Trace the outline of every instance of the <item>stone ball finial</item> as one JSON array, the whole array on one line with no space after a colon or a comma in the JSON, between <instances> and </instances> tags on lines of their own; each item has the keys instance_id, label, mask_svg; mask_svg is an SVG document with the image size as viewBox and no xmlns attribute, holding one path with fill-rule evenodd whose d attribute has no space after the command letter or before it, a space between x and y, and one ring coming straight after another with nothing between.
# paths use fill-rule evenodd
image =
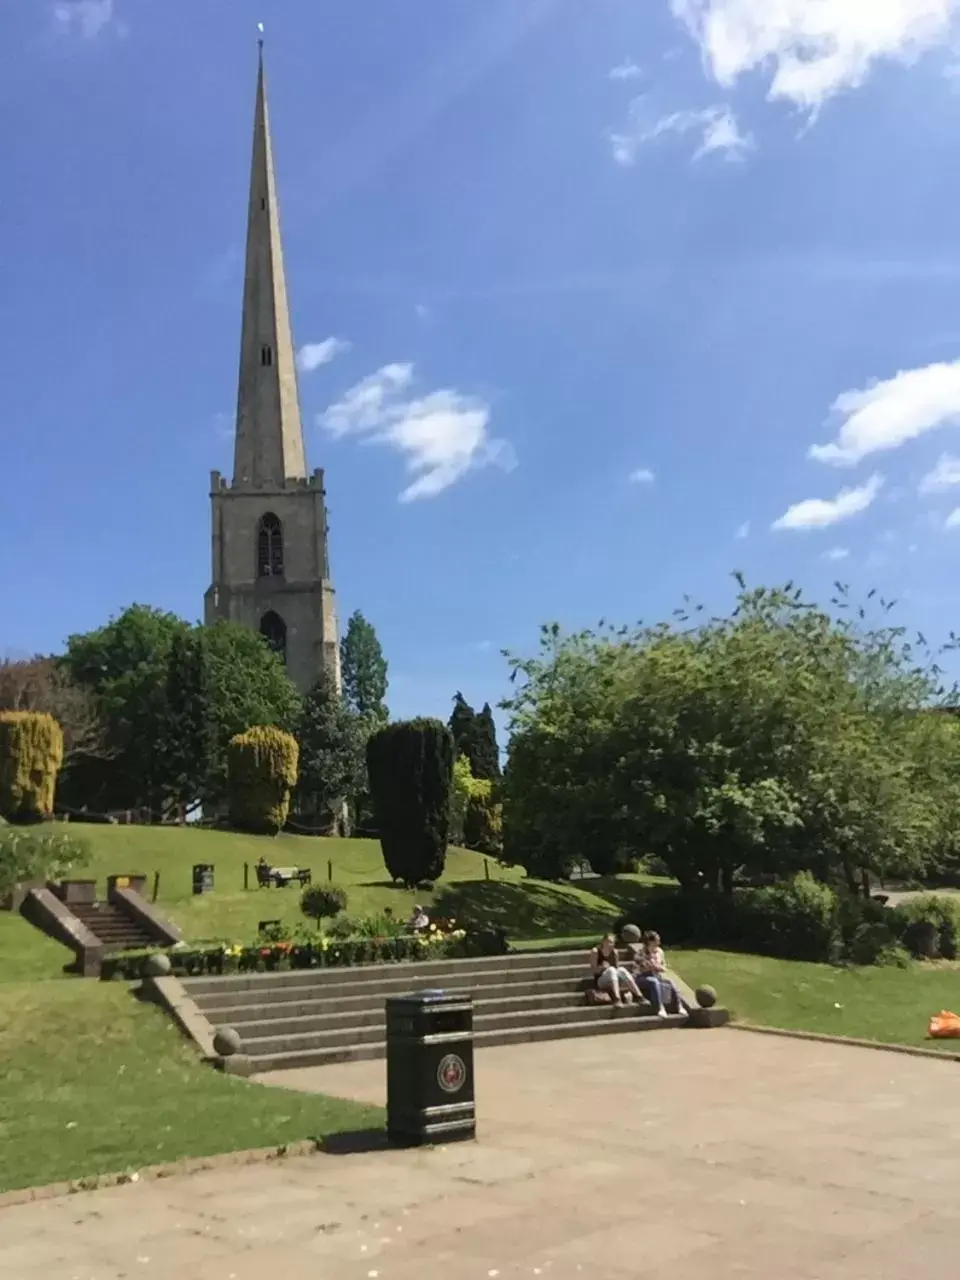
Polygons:
<instances>
[{"instance_id":1,"label":"stone ball finial","mask_svg":"<svg viewBox=\"0 0 960 1280\"><path fill-rule=\"evenodd\" d=\"M627 945L640 943L642 937L641 930L635 924L626 924L621 931L621 940Z\"/></svg>"},{"instance_id":2,"label":"stone ball finial","mask_svg":"<svg viewBox=\"0 0 960 1280\"><path fill-rule=\"evenodd\" d=\"M172 965L169 957L161 952L145 958L141 970L143 978L155 978L167 976L172 972Z\"/></svg>"},{"instance_id":3,"label":"stone ball finial","mask_svg":"<svg viewBox=\"0 0 960 1280\"><path fill-rule=\"evenodd\" d=\"M213 1041L215 1052L221 1057L229 1057L238 1053L241 1047L241 1037L235 1029L227 1027L217 1028Z\"/></svg>"},{"instance_id":4,"label":"stone ball finial","mask_svg":"<svg viewBox=\"0 0 960 1280\"><path fill-rule=\"evenodd\" d=\"M701 1008L708 1009L713 1008L717 1002L717 994L714 988L709 985L702 985L696 989L695 993L698 1004Z\"/></svg>"}]
</instances>

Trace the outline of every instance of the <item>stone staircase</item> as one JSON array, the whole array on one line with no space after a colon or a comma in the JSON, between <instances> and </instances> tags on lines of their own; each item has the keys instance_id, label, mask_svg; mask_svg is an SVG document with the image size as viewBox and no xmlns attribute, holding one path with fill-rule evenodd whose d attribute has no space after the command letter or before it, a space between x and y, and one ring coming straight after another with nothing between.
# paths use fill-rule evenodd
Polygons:
<instances>
[{"instance_id":1,"label":"stone staircase","mask_svg":"<svg viewBox=\"0 0 960 1280\"><path fill-rule=\"evenodd\" d=\"M72 914L84 924L102 944L105 955L131 949L146 948L156 945L156 940L136 919L122 912L111 902L95 902L86 904L78 903L71 906Z\"/></svg>"},{"instance_id":2,"label":"stone staircase","mask_svg":"<svg viewBox=\"0 0 960 1280\"><path fill-rule=\"evenodd\" d=\"M477 1047L590 1035L622 1034L642 1030L658 1030L687 1024L688 1016L657 1017L649 1005L641 1004L621 1009L586 1004L585 992L590 983L584 952L525 953L471 960L456 960L182 979L184 991L213 1029L232 1028L240 1036L244 1071L251 1074L385 1056L385 999L429 987L473 995L475 1040Z\"/></svg>"}]
</instances>

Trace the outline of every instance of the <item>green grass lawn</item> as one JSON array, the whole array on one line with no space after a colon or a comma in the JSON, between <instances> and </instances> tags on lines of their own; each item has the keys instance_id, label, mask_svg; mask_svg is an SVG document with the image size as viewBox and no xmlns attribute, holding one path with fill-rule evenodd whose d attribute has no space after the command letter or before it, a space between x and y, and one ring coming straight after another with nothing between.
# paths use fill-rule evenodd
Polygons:
<instances>
[{"instance_id":1,"label":"green grass lawn","mask_svg":"<svg viewBox=\"0 0 960 1280\"><path fill-rule=\"evenodd\" d=\"M512 940L602 933L652 879L641 875L590 881L588 887L551 884L526 878L521 869L501 867L496 861L456 847L448 850L445 873L431 891L411 891L394 886L387 877L378 841L312 838L289 835L270 838L186 827L145 827L77 824L71 830L91 846L91 861L75 875L97 880L102 894L109 874L142 873L149 877L148 894L156 871L160 876L157 909L179 926L188 942L218 939L246 942L255 938L260 920L279 919L289 924L301 921L299 887L244 890L244 862L249 865L249 883L255 886L254 864L263 855L273 864L311 867L315 883L331 878L348 892L348 915L370 915L390 907L398 917L408 916L415 901L423 902L432 913L481 928L504 927ZM71 955L17 918L0 912L0 981L57 976ZM215 866L215 892L192 896L192 866L200 862Z\"/></svg>"},{"instance_id":2,"label":"green grass lawn","mask_svg":"<svg viewBox=\"0 0 960 1280\"><path fill-rule=\"evenodd\" d=\"M324 1097L270 1088L226 1076L202 1064L176 1028L159 1010L137 1003L126 985L80 981L7 983L0 990L0 1191L111 1172L121 1172L176 1159L282 1144L383 1125L380 1110Z\"/></svg>"},{"instance_id":3,"label":"green grass lawn","mask_svg":"<svg viewBox=\"0 0 960 1280\"><path fill-rule=\"evenodd\" d=\"M694 987L706 982L715 987L720 1001L739 1021L765 1026L871 1040L882 1043L921 1046L960 1054L960 1041L931 1041L926 1036L929 1017L947 1008L960 1013L960 966L915 964L910 969L876 968L840 969L825 965L783 961L725 951L669 951L669 960L678 973Z\"/></svg>"}]
</instances>

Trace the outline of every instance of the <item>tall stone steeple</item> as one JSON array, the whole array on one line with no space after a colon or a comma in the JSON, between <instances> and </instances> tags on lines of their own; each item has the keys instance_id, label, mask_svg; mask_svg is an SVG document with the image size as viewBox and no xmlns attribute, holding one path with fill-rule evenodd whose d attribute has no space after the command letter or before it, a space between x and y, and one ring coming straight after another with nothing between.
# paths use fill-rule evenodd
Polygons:
<instances>
[{"instance_id":1,"label":"tall stone steeple","mask_svg":"<svg viewBox=\"0 0 960 1280\"><path fill-rule=\"evenodd\" d=\"M251 485L307 478L294 349L288 307L261 40L260 47L249 202L234 475L234 485Z\"/></svg>"},{"instance_id":2,"label":"tall stone steeple","mask_svg":"<svg viewBox=\"0 0 960 1280\"><path fill-rule=\"evenodd\" d=\"M243 300L240 367L233 483L214 471L211 477L212 527L212 583L205 596L205 622L232 619L257 630L284 660L293 683L306 692L324 668L340 683L338 631L335 595L330 577L324 477L322 470L307 471L293 343L287 298L261 41L258 71Z\"/></svg>"}]
</instances>

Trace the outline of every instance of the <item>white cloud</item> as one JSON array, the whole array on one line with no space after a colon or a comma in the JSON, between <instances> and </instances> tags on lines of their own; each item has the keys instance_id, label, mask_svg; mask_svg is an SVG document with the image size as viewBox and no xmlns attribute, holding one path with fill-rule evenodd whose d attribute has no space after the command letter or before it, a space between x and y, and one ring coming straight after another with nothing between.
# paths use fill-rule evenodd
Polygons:
<instances>
[{"instance_id":1,"label":"white cloud","mask_svg":"<svg viewBox=\"0 0 960 1280\"><path fill-rule=\"evenodd\" d=\"M653 471L647 468L640 468L631 472L628 478L631 483L642 485L650 485L654 483L655 479L655 475Z\"/></svg>"},{"instance_id":2,"label":"white cloud","mask_svg":"<svg viewBox=\"0 0 960 1280\"><path fill-rule=\"evenodd\" d=\"M862 513L872 504L882 488L883 478L875 474L861 487L841 490L834 499L807 499L790 507L784 515L774 522L772 528L776 530L803 530L825 528Z\"/></svg>"},{"instance_id":3,"label":"white cloud","mask_svg":"<svg viewBox=\"0 0 960 1280\"><path fill-rule=\"evenodd\" d=\"M425 303L419 303L414 306L415 313L418 319L425 322L431 318L431 309Z\"/></svg>"},{"instance_id":4,"label":"white cloud","mask_svg":"<svg viewBox=\"0 0 960 1280\"><path fill-rule=\"evenodd\" d=\"M955 457L944 453L938 460L936 466L921 479L918 491L922 494L928 494L942 492L960 484L960 458Z\"/></svg>"},{"instance_id":5,"label":"white cloud","mask_svg":"<svg viewBox=\"0 0 960 1280\"><path fill-rule=\"evenodd\" d=\"M304 373L310 373L334 360L337 356L350 350L351 345L348 341L335 337L329 337L321 342L304 344L297 352L297 365L299 370Z\"/></svg>"},{"instance_id":6,"label":"white cloud","mask_svg":"<svg viewBox=\"0 0 960 1280\"><path fill-rule=\"evenodd\" d=\"M470 471L495 464L509 471L517 462L512 448L506 441L489 437L490 407L484 402L447 388L414 399L407 396L414 382L414 367L407 362L386 365L354 386L317 420L335 437L360 436L372 443L388 445L405 455L407 471L416 477L399 496L402 503L438 495Z\"/></svg>"},{"instance_id":7,"label":"white cloud","mask_svg":"<svg viewBox=\"0 0 960 1280\"><path fill-rule=\"evenodd\" d=\"M823 553L823 559L832 562L838 562L847 559L851 552L846 548L837 546L830 549Z\"/></svg>"},{"instance_id":8,"label":"white cloud","mask_svg":"<svg viewBox=\"0 0 960 1280\"><path fill-rule=\"evenodd\" d=\"M613 81L625 81L635 79L641 77L643 73L641 68L631 60L627 59L622 63L612 68L608 73L608 78Z\"/></svg>"},{"instance_id":9,"label":"white cloud","mask_svg":"<svg viewBox=\"0 0 960 1280\"><path fill-rule=\"evenodd\" d=\"M682 137L692 133L700 134L701 142L694 155L695 160L712 153L722 154L728 160L739 160L754 144L751 135L742 133L735 116L728 106L714 106L701 110L678 111L655 119L651 116L646 99L641 97L631 103L626 131L609 133L609 139L614 160L623 167L634 165L638 153L643 146L672 135Z\"/></svg>"},{"instance_id":10,"label":"white cloud","mask_svg":"<svg viewBox=\"0 0 960 1280\"><path fill-rule=\"evenodd\" d=\"M949 514L944 523L944 528L950 530L960 527L960 508L956 508Z\"/></svg>"},{"instance_id":11,"label":"white cloud","mask_svg":"<svg viewBox=\"0 0 960 1280\"><path fill-rule=\"evenodd\" d=\"M747 521L739 526L735 534L735 538L738 540L744 540L748 538L750 533L751 527L750 522Z\"/></svg>"},{"instance_id":12,"label":"white cloud","mask_svg":"<svg viewBox=\"0 0 960 1280\"><path fill-rule=\"evenodd\" d=\"M839 465L852 465L873 453L896 448L908 441L937 428L960 421L960 360L952 363L939 363L899 373L889 380L876 382L867 388L843 392L830 408L842 421L835 441L825 445L813 446L808 453L812 459Z\"/></svg>"},{"instance_id":13,"label":"white cloud","mask_svg":"<svg viewBox=\"0 0 960 1280\"><path fill-rule=\"evenodd\" d=\"M77 33L86 39L94 39L110 24L114 17L114 0L58 0L52 10L55 23L63 34Z\"/></svg>"},{"instance_id":14,"label":"white cloud","mask_svg":"<svg viewBox=\"0 0 960 1280\"><path fill-rule=\"evenodd\" d=\"M699 44L707 70L719 84L729 89L746 73L761 71L770 74L769 99L782 99L814 114L833 95L863 85L876 64L886 59L909 64L935 46L948 43L953 19L960 9L960 0L670 0L672 11Z\"/></svg>"}]
</instances>

